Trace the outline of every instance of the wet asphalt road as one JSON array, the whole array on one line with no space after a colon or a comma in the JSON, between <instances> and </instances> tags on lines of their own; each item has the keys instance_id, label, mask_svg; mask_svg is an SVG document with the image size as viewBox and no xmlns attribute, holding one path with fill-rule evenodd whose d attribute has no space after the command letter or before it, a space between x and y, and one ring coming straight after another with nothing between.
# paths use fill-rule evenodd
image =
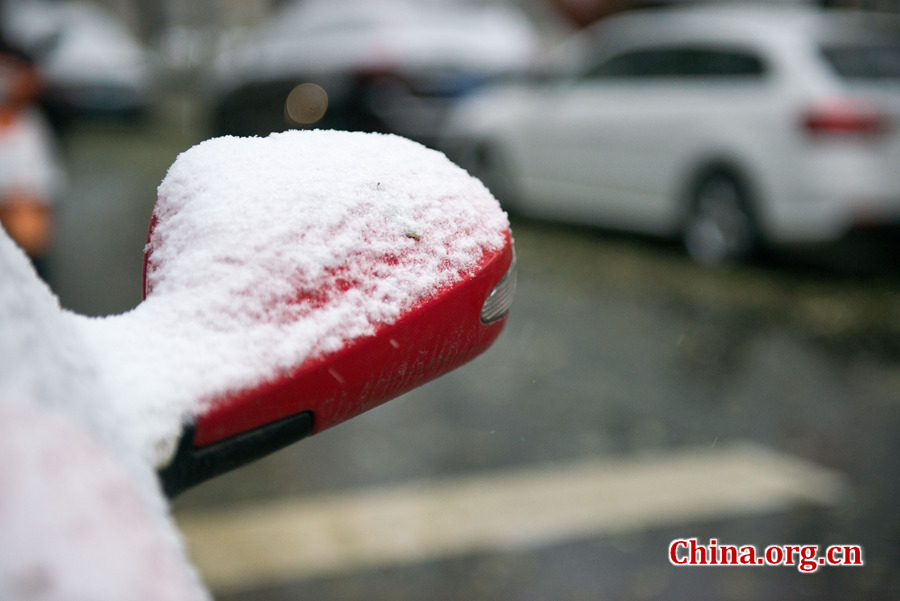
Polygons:
<instances>
[{"instance_id":1,"label":"wet asphalt road","mask_svg":"<svg viewBox=\"0 0 900 601\"><path fill-rule=\"evenodd\" d=\"M837 471L852 493L836 507L792 506L763 515L741 516L626 532L615 536L577 538L535 548L469 553L218 594L220 600L283 599L891 599L900 596L900 275L889 273L865 278L778 262L714 272L693 266L671 245L597 231L525 221L513 222L520 265L518 298L504 335L487 354L462 369L352 421L183 495L175 504L176 512L248 506L265 501L536 466L550 467L585 458L623 458L686 448L711 448L745 440ZM65 145L72 186L60 213L60 233L51 269L63 306L96 316L126 310L140 301L141 250L157 184L178 152L200 138L195 132L168 121L166 126L119 130L107 127L78 129ZM863 545L865 568L825 568L806 576L789 567L675 569L667 560L667 545L673 538L697 536L742 544L833 543Z\"/></svg>"}]
</instances>

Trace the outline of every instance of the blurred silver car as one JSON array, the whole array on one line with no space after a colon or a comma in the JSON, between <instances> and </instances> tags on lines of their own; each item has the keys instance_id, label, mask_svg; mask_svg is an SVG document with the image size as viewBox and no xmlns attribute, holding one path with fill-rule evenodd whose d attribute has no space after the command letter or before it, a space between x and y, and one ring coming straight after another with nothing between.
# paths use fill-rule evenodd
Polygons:
<instances>
[{"instance_id":1,"label":"blurred silver car","mask_svg":"<svg viewBox=\"0 0 900 601\"><path fill-rule=\"evenodd\" d=\"M451 116L442 141L447 153L482 178L508 208L530 215L588 223L665 236L681 236L690 255L703 264L743 260L762 244L826 243L838 240L856 228L900 223L900 37L895 23L860 14L828 13L811 7L722 5L657 9L613 17L566 42L548 61L550 75L481 91L461 103Z\"/></svg>"}]
</instances>

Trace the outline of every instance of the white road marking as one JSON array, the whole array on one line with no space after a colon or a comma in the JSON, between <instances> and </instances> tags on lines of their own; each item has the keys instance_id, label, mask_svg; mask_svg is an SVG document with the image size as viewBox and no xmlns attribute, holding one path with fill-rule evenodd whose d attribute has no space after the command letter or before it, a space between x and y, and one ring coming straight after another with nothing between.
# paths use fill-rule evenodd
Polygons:
<instances>
[{"instance_id":1,"label":"white road marking","mask_svg":"<svg viewBox=\"0 0 900 601\"><path fill-rule=\"evenodd\" d=\"M186 538L189 551L209 587L220 592L302 580L365 568L430 560L476 552L518 549L700 521L780 511L797 504L836 505L848 491L841 476L816 465L753 445L720 446L716 448L637 456L618 460L602 459L485 474L386 488L271 502L238 509L177 513L176 518Z\"/></svg>"}]
</instances>

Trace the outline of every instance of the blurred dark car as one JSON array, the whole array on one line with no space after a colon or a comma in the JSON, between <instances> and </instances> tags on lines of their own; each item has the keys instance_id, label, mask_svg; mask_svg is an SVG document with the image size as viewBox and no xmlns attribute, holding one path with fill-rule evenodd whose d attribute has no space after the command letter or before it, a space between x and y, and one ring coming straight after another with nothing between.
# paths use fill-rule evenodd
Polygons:
<instances>
[{"instance_id":1,"label":"blurred dark car","mask_svg":"<svg viewBox=\"0 0 900 601\"><path fill-rule=\"evenodd\" d=\"M220 55L214 69L213 128L216 134L251 135L302 127L391 132L425 142L431 141L448 106L458 97L491 78L524 68L533 57L538 42L532 25L520 12L507 7L464 7L395 0L316 0L291 3L233 50Z\"/></svg>"},{"instance_id":2,"label":"blurred dark car","mask_svg":"<svg viewBox=\"0 0 900 601\"><path fill-rule=\"evenodd\" d=\"M153 103L157 68L153 57L120 21L100 7L83 3L29 0L9 2L5 5L2 17L4 35L32 56L44 82L41 102L54 125L60 130L78 118L106 118L129 119L143 116Z\"/></svg>"}]
</instances>

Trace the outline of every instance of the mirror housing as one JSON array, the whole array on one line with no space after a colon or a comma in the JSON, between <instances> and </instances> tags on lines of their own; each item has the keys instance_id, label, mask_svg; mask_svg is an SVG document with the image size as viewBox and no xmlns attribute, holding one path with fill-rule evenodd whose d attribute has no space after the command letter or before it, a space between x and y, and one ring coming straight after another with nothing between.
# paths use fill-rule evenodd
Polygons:
<instances>
[{"instance_id":1,"label":"mirror housing","mask_svg":"<svg viewBox=\"0 0 900 601\"><path fill-rule=\"evenodd\" d=\"M515 288L514 248L507 218L485 187L438 153L399 137L342 132L294 131L262 138L219 138L204 143L180 156L164 180L151 221L144 261L144 306L123 318L144 331L150 347L162 331L171 330L159 344L173 355L163 375L196 388L176 444L156 462L166 492L170 497L193 485L258 458L302 438L320 432L459 367L485 351L501 333ZM198 386L181 372L219 368L201 355L213 349L244 375L232 378L230 372ZM175 330L190 319L191 339ZM151 326L162 314L164 326Z\"/></svg>"}]
</instances>

